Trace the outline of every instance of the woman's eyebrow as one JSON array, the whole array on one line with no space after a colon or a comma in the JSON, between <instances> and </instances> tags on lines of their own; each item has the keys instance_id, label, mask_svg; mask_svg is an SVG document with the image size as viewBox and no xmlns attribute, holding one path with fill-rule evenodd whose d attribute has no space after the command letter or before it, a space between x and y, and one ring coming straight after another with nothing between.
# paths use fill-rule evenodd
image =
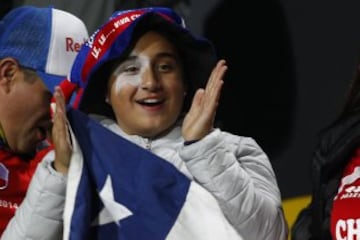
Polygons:
<instances>
[{"instance_id":1,"label":"woman's eyebrow","mask_svg":"<svg viewBox=\"0 0 360 240\"><path fill-rule=\"evenodd\" d=\"M132 61L138 58L138 55L130 55L122 62L128 61Z\"/></svg>"},{"instance_id":2,"label":"woman's eyebrow","mask_svg":"<svg viewBox=\"0 0 360 240\"><path fill-rule=\"evenodd\" d=\"M157 54L156 57L168 57L176 59L178 59L178 55L172 52L161 52Z\"/></svg>"}]
</instances>

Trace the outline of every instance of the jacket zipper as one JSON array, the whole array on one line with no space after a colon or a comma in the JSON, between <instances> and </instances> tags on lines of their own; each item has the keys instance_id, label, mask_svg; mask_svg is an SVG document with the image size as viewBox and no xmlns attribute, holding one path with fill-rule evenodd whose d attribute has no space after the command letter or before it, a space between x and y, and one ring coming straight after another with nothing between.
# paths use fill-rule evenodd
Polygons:
<instances>
[{"instance_id":1,"label":"jacket zipper","mask_svg":"<svg viewBox=\"0 0 360 240\"><path fill-rule=\"evenodd\" d=\"M151 150L151 143L152 143L151 139L147 139L149 138L145 139L145 149L149 150L150 152Z\"/></svg>"}]
</instances>

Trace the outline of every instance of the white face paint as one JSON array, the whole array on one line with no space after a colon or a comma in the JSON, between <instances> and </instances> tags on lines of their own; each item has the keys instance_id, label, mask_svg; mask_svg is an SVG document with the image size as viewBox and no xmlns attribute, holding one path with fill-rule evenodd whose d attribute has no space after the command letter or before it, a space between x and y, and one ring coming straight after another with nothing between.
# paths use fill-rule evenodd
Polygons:
<instances>
[{"instance_id":1,"label":"white face paint","mask_svg":"<svg viewBox=\"0 0 360 240\"><path fill-rule=\"evenodd\" d=\"M114 83L116 92L119 92L124 85L129 84L135 87L139 87L141 83L142 79L142 76L145 71L150 65L150 59L146 56L142 55L138 55L137 56L135 52L132 52L129 58L119 65L115 71L114 70L113 75L117 77L116 78Z\"/></svg>"}]
</instances>

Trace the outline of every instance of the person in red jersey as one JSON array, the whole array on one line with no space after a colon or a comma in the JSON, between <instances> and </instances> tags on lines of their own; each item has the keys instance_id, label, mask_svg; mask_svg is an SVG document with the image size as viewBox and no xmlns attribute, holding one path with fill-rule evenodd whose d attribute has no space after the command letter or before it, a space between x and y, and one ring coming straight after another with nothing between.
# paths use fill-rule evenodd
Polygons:
<instances>
[{"instance_id":1,"label":"person in red jersey","mask_svg":"<svg viewBox=\"0 0 360 240\"><path fill-rule=\"evenodd\" d=\"M30 6L24 6L12 10L0 21L0 235L2 240L9 239L57 239L61 230L61 224L62 212L51 211L59 202L64 201L66 174L67 168L71 154L71 146L65 138L67 133L66 127L65 104L61 90L54 87L67 76L74 59L83 43L88 37L88 33L84 23L77 17L67 12L49 7L42 8ZM52 123L50 111L50 101L53 96L54 89L56 102L58 106L54 113L54 118ZM55 141L48 141L51 132Z\"/></svg>"},{"instance_id":2,"label":"person in red jersey","mask_svg":"<svg viewBox=\"0 0 360 240\"><path fill-rule=\"evenodd\" d=\"M347 240L360 239L360 204L360 98L360 66L358 62L354 76L349 89L345 103L341 112L334 122L322 130L317 148L315 149L312 161L312 178L313 186L311 203L300 212L291 230L291 235L293 240L323 240L328 239Z\"/></svg>"}]
</instances>

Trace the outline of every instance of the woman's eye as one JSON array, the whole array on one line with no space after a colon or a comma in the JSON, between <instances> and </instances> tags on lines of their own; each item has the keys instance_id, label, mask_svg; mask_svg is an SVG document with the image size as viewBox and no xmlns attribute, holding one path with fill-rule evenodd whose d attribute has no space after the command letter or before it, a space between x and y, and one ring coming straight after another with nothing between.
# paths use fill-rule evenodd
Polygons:
<instances>
[{"instance_id":1,"label":"woman's eye","mask_svg":"<svg viewBox=\"0 0 360 240\"><path fill-rule=\"evenodd\" d=\"M136 73L140 70L139 69L137 66L133 65L129 66L127 66L124 70L124 72L129 73Z\"/></svg>"},{"instance_id":2,"label":"woman's eye","mask_svg":"<svg viewBox=\"0 0 360 240\"><path fill-rule=\"evenodd\" d=\"M140 70L140 66L138 64L128 63L130 62L126 62L117 67L113 73L113 75L117 76L122 74L126 74L130 75L137 74Z\"/></svg>"},{"instance_id":3,"label":"woman's eye","mask_svg":"<svg viewBox=\"0 0 360 240\"><path fill-rule=\"evenodd\" d=\"M172 70L173 68L173 66L169 64L159 64L158 66L158 70L161 72L168 72Z\"/></svg>"}]
</instances>

